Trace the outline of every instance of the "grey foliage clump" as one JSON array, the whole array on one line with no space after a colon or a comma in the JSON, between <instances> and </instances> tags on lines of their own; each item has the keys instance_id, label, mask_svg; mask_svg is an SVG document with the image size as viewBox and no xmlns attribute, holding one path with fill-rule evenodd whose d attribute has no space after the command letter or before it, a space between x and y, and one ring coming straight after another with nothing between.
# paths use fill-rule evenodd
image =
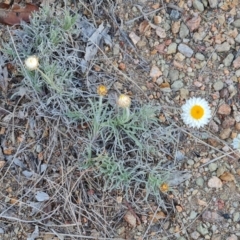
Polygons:
<instances>
[{"instance_id":1,"label":"grey foliage clump","mask_svg":"<svg viewBox=\"0 0 240 240\"><path fill-rule=\"evenodd\" d=\"M39 115L46 116L53 118L62 118L68 123L67 113L70 111L81 111L84 104L92 89L87 87L84 69L88 68L88 64L85 59L85 49L87 46L86 37L88 37L88 33L85 33L82 28L83 21L83 17L79 14L66 10L57 10L57 14L54 8L44 7L31 18L30 24L22 22L20 28L10 30L12 40L3 43L3 51L24 76L23 83L28 90L29 96ZM24 60L31 55L37 56L40 64L39 68L43 74L37 71L28 71L24 66ZM50 81L46 81L46 76ZM94 31L94 27L90 28ZM107 36L105 31L105 37Z\"/></svg>"}]
</instances>

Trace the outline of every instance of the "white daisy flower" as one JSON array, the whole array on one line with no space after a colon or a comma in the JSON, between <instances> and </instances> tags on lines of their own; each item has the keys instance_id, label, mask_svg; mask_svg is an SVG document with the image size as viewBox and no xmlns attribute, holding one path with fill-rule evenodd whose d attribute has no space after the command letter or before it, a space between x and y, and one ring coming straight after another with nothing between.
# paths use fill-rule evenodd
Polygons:
<instances>
[{"instance_id":1,"label":"white daisy flower","mask_svg":"<svg viewBox=\"0 0 240 240\"><path fill-rule=\"evenodd\" d=\"M189 126L195 128L193 127L199 128L207 124L209 121L211 117L211 111L207 101L206 100L201 98L196 98L194 97L190 99L186 101L186 102L182 107L182 112L181 116L185 124Z\"/></svg>"},{"instance_id":2,"label":"white daisy flower","mask_svg":"<svg viewBox=\"0 0 240 240\"><path fill-rule=\"evenodd\" d=\"M232 145L234 149L239 149L240 151L240 135L239 133L235 139L234 137L232 144L230 145Z\"/></svg>"}]
</instances>

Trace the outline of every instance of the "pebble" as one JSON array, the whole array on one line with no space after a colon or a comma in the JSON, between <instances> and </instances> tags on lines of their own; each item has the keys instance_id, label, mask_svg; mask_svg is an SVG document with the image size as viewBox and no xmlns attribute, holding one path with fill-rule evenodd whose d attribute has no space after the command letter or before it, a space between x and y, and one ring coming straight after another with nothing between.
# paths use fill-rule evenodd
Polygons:
<instances>
[{"instance_id":1,"label":"pebble","mask_svg":"<svg viewBox=\"0 0 240 240\"><path fill-rule=\"evenodd\" d=\"M240 68L240 56L236 58L233 62L234 69L235 68Z\"/></svg>"},{"instance_id":2,"label":"pebble","mask_svg":"<svg viewBox=\"0 0 240 240\"><path fill-rule=\"evenodd\" d=\"M202 12L204 11L204 6L201 2L197 0L193 0L193 7L199 11Z\"/></svg>"},{"instance_id":3,"label":"pebble","mask_svg":"<svg viewBox=\"0 0 240 240\"><path fill-rule=\"evenodd\" d=\"M198 186L203 187L204 181L205 180L201 177L200 177L196 179L196 183Z\"/></svg>"},{"instance_id":4,"label":"pebble","mask_svg":"<svg viewBox=\"0 0 240 240\"><path fill-rule=\"evenodd\" d=\"M216 8L218 4L218 0L208 0L209 4L211 8Z\"/></svg>"},{"instance_id":5,"label":"pebble","mask_svg":"<svg viewBox=\"0 0 240 240\"><path fill-rule=\"evenodd\" d=\"M213 87L215 91L219 91L224 87L224 83L220 80L216 82L215 82L213 86Z\"/></svg>"},{"instance_id":6,"label":"pebble","mask_svg":"<svg viewBox=\"0 0 240 240\"><path fill-rule=\"evenodd\" d=\"M191 211L189 218L189 219L193 220L191 219L195 219L198 214L197 212L193 211Z\"/></svg>"},{"instance_id":7,"label":"pebble","mask_svg":"<svg viewBox=\"0 0 240 240\"><path fill-rule=\"evenodd\" d=\"M240 77L240 69L238 70L236 70L235 75L238 77Z\"/></svg>"},{"instance_id":8,"label":"pebble","mask_svg":"<svg viewBox=\"0 0 240 240\"><path fill-rule=\"evenodd\" d=\"M197 226L197 230L202 236L203 234L203 236L208 234L208 229L202 226L202 224L201 224Z\"/></svg>"},{"instance_id":9,"label":"pebble","mask_svg":"<svg viewBox=\"0 0 240 240\"><path fill-rule=\"evenodd\" d=\"M182 43L180 45L179 43L178 50L178 51L184 55L185 56L190 58L193 54L193 50L187 45Z\"/></svg>"},{"instance_id":10,"label":"pebble","mask_svg":"<svg viewBox=\"0 0 240 240\"><path fill-rule=\"evenodd\" d=\"M190 159L187 161L188 165L194 165L195 162L191 159Z\"/></svg>"},{"instance_id":11,"label":"pebble","mask_svg":"<svg viewBox=\"0 0 240 240\"><path fill-rule=\"evenodd\" d=\"M238 240L238 237L236 235L232 234L230 234L232 235L225 239L228 240Z\"/></svg>"},{"instance_id":12,"label":"pebble","mask_svg":"<svg viewBox=\"0 0 240 240\"><path fill-rule=\"evenodd\" d=\"M235 212L233 215L233 220L234 222L238 222L238 221L240 217L240 213L239 212Z\"/></svg>"},{"instance_id":13,"label":"pebble","mask_svg":"<svg viewBox=\"0 0 240 240\"><path fill-rule=\"evenodd\" d=\"M227 42L225 42L221 44L217 44L216 47L216 51L219 52L228 52L230 49L230 44Z\"/></svg>"},{"instance_id":14,"label":"pebble","mask_svg":"<svg viewBox=\"0 0 240 240\"><path fill-rule=\"evenodd\" d=\"M213 188L221 188L222 186L222 181L220 179L215 176L214 176L210 179L209 179L208 183L208 187Z\"/></svg>"},{"instance_id":15,"label":"pebble","mask_svg":"<svg viewBox=\"0 0 240 240\"><path fill-rule=\"evenodd\" d=\"M240 34L238 34L235 39L236 42L240 43Z\"/></svg>"},{"instance_id":16,"label":"pebble","mask_svg":"<svg viewBox=\"0 0 240 240\"><path fill-rule=\"evenodd\" d=\"M229 138L231 133L231 128L225 128L227 129L223 129L220 133L219 135L220 137L220 138L224 140Z\"/></svg>"},{"instance_id":17,"label":"pebble","mask_svg":"<svg viewBox=\"0 0 240 240\"><path fill-rule=\"evenodd\" d=\"M186 38L189 34L189 30L187 26L182 22L180 26L180 28L179 35L181 39Z\"/></svg>"},{"instance_id":18,"label":"pebble","mask_svg":"<svg viewBox=\"0 0 240 240\"><path fill-rule=\"evenodd\" d=\"M204 55L200 53L196 53L195 58L201 61L204 61L205 60L205 56Z\"/></svg>"},{"instance_id":19,"label":"pebble","mask_svg":"<svg viewBox=\"0 0 240 240\"><path fill-rule=\"evenodd\" d=\"M197 231L195 231L190 234L190 235L192 239L198 239L200 235Z\"/></svg>"},{"instance_id":20,"label":"pebble","mask_svg":"<svg viewBox=\"0 0 240 240\"><path fill-rule=\"evenodd\" d=\"M178 91L180 89L184 86L184 83L180 80L178 80L174 82L171 86L172 90Z\"/></svg>"},{"instance_id":21,"label":"pebble","mask_svg":"<svg viewBox=\"0 0 240 240\"><path fill-rule=\"evenodd\" d=\"M177 49L177 43L172 43L168 46L167 50L167 54L172 54L176 53Z\"/></svg>"},{"instance_id":22,"label":"pebble","mask_svg":"<svg viewBox=\"0 0 240 240\"><path fill-rule=\"evenodd\" d=\"M171 9L170 18L175 21L176 21L181 17L181 13L178 11L174 9L172 11Z\"/></svg>"},{"instance_id":23,"label":"pebble","mask_svg":"<svg viewBox=\"0 0 240 240\"><path fill-rule=\"evenodd\" d=\"M169 77L171 81L172 82L177 81L175 80L179 79L179 71L175 69L173 69L171 70L170 68Z\"/></svg>"},{"instance_id":24,"label":"pebble","mask_svg":"<svg viewBox=\"0 0 240 240\"><path fill-rule=\"evenodd\" d=\"M184 88L181 88L180 90L180 94L181 98L186 99L187 98L189 94L189 90Z\"/></svg>"},{"instance_id":25,"label":"pebble","mask_svg":"<svg viewBox=\"0 0 240 240\"><path fill-rule=\"evenodd\" d=\"M120 49L120 45L119 44L115 44L113 48L113 55L119 55Z\"/></svg>"},{"instance_id":26,"label":"pebble","mask_svg":"<svg viewBox=\"0 0 240 240\"><path fill-rule=\"evenodd\" d=\"M218 167L216 163L210 163L208 167L211 172L215 171L217 168Z\"/></svg>"},{"instance_id":27,"label":"pebble","mask_svg":"<svg viewBox=\"0 0 240 240\"><path fill-rule=\"evenodd\" d=\"M240 28L240 19L238 19L233 22L234 27Z\"/></svg>"},{"instance_id":28,"label":"pebble","mask_svg":"<svg viewBox=\"0 0 240 240\"><path fill-rule=\"evenodd\" d=\"M227 103L226 105L225 103L221 105L218 110L218 113L222 115L229 115L231 112L231 108Z\"/></svg>"},{"instance_id":29,"label":"pebble","mask_svg":"<svg viewBox=\"0 0 240 240\"><path fill-rule=\"evenodd\" d=\"M234 55L231 53L227 55L227 57L223 60L223 64L227 67L230 66L234 58Z\"/></svg>"}]
</instances>

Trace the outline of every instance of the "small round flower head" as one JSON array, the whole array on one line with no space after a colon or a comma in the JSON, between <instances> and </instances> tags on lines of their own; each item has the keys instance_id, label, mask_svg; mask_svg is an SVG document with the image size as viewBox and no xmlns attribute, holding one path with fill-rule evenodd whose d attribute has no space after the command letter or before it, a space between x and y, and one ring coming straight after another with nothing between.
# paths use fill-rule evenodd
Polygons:
<instances>
[{"instance_id":1,"label":"small round flower head","mask_svg":"<svg viewBox=\"0 0 240 240\"><path fill-rule=\"evenodd\" d=\"M196 98L194 97L190 99L186 101L186 102L182 107L182 112L181 116L185 124L189 126L195 128L193 127L199 128L207 124L209 121L211 117L211 111L207 101L206 100L201 98Z\"/></svg>"},{"instance_id":2,"label":"small round flower head","mask_svg":"<svg viewBox=\"0 0 240 240\"><path fill-rule=\"evenodd\" d=\"M105 96L106 95L108 91L106 86L104 85L99 85L97 89L97 91L98 95L103 96Z\"/></svg>"},{"instance_id":3,"label":"small round flower head","mask_svg":"<svg viewBox=\"0 0 240 240\"><path fill-rule=\"evenodd\" d=\"M169 185L166 183L162 183L160 186L160 190L161 192L165 192L169 191Z\"/></svg>"},{"instance_id":4,"label":"small round flower head","mask_svg":"<svg viewBox=\"0 0 240 240\"><path fill-rule=\"evenodd\" d=\"M234 137L232 144L230 145L232 145L234 149L236 149L240 150L240 135L239 133L235 139Z\"/></svg>"},{"instance_id":5,"label":"small round flower head","mask_svg":"<svg viewBox=\"0 0 240 240\"><path fill-rule=\"evenodd\" d=\"M121 94L118 99L117 103L119 107L124 108L129 108L131 104L131 100L130 97L124 94Z\"/></svg>"},{"instance_id":6,"label":"small round flower head","mask_svg":"<svg viewBox=\"0 0 240 240\"><path fill-rule=\"evenodd\" d=\"M31 70L36 70L38 68L39 64L38 58L35 56L30 56L25 60L25 64L28 70L33 71Z\"/></svg>"}]
</instances>

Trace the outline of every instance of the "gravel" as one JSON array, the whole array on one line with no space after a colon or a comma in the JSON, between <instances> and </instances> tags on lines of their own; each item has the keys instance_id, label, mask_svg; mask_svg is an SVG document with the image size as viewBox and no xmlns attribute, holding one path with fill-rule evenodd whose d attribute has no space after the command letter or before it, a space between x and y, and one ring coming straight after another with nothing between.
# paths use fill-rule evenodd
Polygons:
<instances>
[{"instance_id":1,"label":"gravel","mask_svg":"<svg viewBox=\"0 0 240 240\"><path fill-rule=\"evenodd\" d=\"M178 51L184 55L185 56L190 58L193 54L194 52L193 51L188 45L181 43L180 45L179 43L178 50Z\"/></svg>"}]
</instances>

